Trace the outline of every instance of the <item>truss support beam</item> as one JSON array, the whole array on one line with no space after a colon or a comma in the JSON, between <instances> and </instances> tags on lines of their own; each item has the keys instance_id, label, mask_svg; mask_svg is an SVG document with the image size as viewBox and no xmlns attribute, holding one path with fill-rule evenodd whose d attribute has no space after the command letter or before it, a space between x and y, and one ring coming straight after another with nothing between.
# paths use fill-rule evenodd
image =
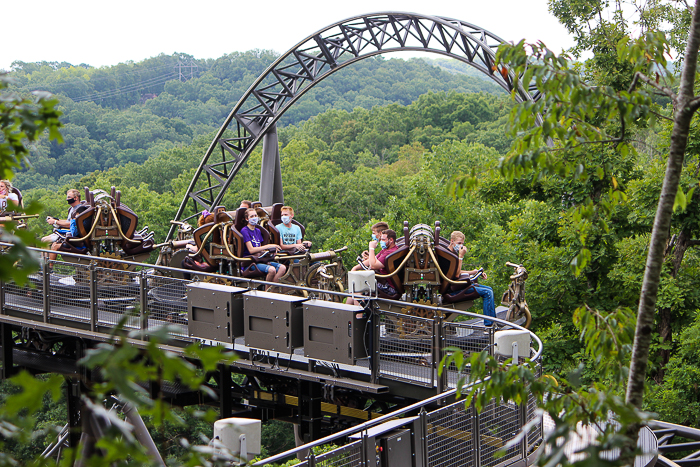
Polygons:
<instances>
[{"instance_id":1,"label":"truss support beam","mask_svg":"<svg viewBox=\"0 0 700 467\"><path fill-rule=\"evenodd\" d=\"M284 203L283 187L282 180L278 137L276 126L272 124L263 138L263 148L259 195L259 199L264 206L270 206L275 203Z\"/></svg>"},{"instance_id":2,"label":"truss support beam","mask_svg":"<svg viewBox=\"0 0 700 467\"><path fill-rule=\"evenodd\" d=\"M176 221L191 219L203 208L209 209L222 204L224 195L237 173L258 144L263 141L263 161L261 171L260 199L265 206L283 201L279 151L275 124L292 105L316 84L332 74L359 60L381 54L402 51L422 51L435 53L465 62L483 73L520 101L537 99L539 95L531 93L530 83L520 86L514 73L506 68L496 69L494 65L497 47L504 41L492 33L470 23L450 18L399 12L383 12L356 16L333 24L305 38L292 49L283 54L260 75L238 102L220 128L198 167L176 215ZM171 240L177 228L173 223L165 241ZM185 207L192 205L192 212L185 213Z\"/></svg>"}]
</instances>

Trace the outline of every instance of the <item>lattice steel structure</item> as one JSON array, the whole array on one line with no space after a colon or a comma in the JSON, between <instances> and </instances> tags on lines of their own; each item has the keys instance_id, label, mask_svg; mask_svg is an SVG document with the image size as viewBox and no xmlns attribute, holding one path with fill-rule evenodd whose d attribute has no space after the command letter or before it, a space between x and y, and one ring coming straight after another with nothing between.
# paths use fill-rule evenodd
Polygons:
<instances>
[{"instance_id":1,"label":"lattice steel structure","mask_svg":"<svg viewBox=\"0 0 700 467\"><path fill-rule=\"evenodd\" d=\"M279 58L255 81L230 113L207 150L192 180L176 215L176 220L189 219L203 208L209 209L220 204L233 179L259 142L265 139L261 181L271 186L267 195L260 194L264 204L283 200L275 124L289 107L316 84L331 74L359 60L376 55L400 51L423 51L436 53L465 62L487 75L507 91L514 91L513 72L495 67L495 54L498 46L505 41L492 33L470 23L450 18L407 13L389 12L360 15L335 23L307 37ZM516 95L518 100L535 100L538 96L535 89L517 88ZM188 217L184 214L187 206L191 201L193 214ZM168 240L172 238L176 228L172 227L168 235Z\"/></svg>"}]
</instances>

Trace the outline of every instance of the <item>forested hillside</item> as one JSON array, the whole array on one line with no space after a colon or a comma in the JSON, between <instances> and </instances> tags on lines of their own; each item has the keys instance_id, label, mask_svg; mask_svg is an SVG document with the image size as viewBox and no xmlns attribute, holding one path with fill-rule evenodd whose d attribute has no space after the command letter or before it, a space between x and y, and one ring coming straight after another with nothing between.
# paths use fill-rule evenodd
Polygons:
<instances>
[{"instance_id":1,"label":"forested hillside","mask_svg":"<svg viewBox=\"0 0 700 467\"><path fill-rule=\"evenodd\" d=\"M65 144L38 143L33 153L32 167L17 174L16 184L24 189L39 187L52 188L75 180L84 174L133 162L141 163L167 149L189 145L197 137L217 130L237 101L250 85L278 57L268 50L229 54L214 60L198 60L183 54L162 55L136 63L126 63L98 69L85 65L73 66L67 63L33 63L15 62L11 74L20 93L44 89L60 96ZM363 60L318 84L283 116L280 126L299 123L332 108L350 112L357 108L370 109L375 106L393 103L407 106L427 91L480 92L500 92L496 85L484 78L476 78L457 65L446 66L450 61L442 60L434 66L422 59L401 60L378 57Z\"/></svg>"},{"instance_id":2,"label":"forested hillside","mask_svg":"<svg viewBox=\"0 0 700 467\"><path fill-rule=\"evenodd\" d=\"M672 109L659 108L662 123L625 128L634 150L618 151L616 147L599 145L563 151L563 158L581 164L577 178L562 177L559 168L509 179L502 175L502 159L510 151L513 135L506 128L513 101L488 82L465 73L461 64L442 62L367 59L325 81L294 106L279 129L285 201L296 209L296 218L307 226L307 235L320 249L350 246L346 259L350 263L369 238L369 225L381 218L398 230L405 219L413 224L441 221L444 233L459 229L467 235L467 266L486 267L497 298L506 287L512 269L505 266L506 261L522 263L528 268L527 299L533 314L533 328L543 340L545 372L580 383L608 383L583 348L571 315L583 304L593 311L637 307L651 229L664 173L671 126L664 119ZM142 62L101 69L63 64L16 64L14 73L19 91L45 89L59 94L63 115L65 145L40 142L31 154L32 167L18 174L15 180L27 198L44 204L44 215L65 215L66 205L61 193L68 188L108 189L115 184L122 192L122 201L134 209L161 241L215 130L250 83L276 56L260 51L233 54L208 62L184 56L161 56ZM700 427L699 344L700 256L693 243L686 244L680 259L671 257L677 245L669 241L668 256L662 275L657 311L668 317L672 339L663 340L660 318L653 330L654 343L646 406L664 420ZM261 160L259 147L238 175L224 198L224 206L237 207L241 199L257 199ZM700 189L673 213L671 234L696 239L700 227ZM698 183L698 130L694 125L682 181L686 188ZM472 188L459 196L450 196L453 177L467 174ZM584 247L591 254L578 276L570 268ZM29 226L42 235L48 228L45 223L34 219ZM604 85L621 74L591 74ZM186 79L173 74L178 61L194 68L185 68ZM583 210L590 222L580 222Z\"/></svg>"}]
</instances>

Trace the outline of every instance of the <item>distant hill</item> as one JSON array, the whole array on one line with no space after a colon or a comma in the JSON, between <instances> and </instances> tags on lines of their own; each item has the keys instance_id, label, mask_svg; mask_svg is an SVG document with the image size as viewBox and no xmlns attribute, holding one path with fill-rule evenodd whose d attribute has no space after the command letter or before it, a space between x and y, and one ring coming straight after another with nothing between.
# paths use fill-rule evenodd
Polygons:
<instances>
[{"instance_id":1,"label":"distant hill","mask_svg":"<svg viewBox=\"0 0 700 467\"><path fill-rule=\"evenodd\" d=\"M216 59L201 60L185 54L161 55L138 62L123 63L110 67L94 68L84 64L76 66L64 62L14 63L11 72L19 92L45 90L60 96L65 143L61 145L44 141L37 144L31 158L32 167L17 174L17 183L26 188L59 186L95 170L104 170L131 162L142 163L163 150L189 144L198 136L214 132L249 86L279 55L270 51L254 50L246 52L235 52ZM393 103L408 105L427 92L451 91L462 93L501 93L501 89L467 65L453 60L385 59L381 56L362 60L331 76L314 87L281 118L280 126L295 125L330 109L351 111L356 108L368 109Z\"/></svg>"}]
</instances>

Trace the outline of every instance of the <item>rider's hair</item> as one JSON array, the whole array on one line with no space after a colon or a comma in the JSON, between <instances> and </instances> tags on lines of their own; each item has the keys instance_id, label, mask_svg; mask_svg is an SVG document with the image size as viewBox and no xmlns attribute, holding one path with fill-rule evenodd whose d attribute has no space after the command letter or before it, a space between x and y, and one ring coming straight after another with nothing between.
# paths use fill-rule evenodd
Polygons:
<instances>
[{"instance_id":1,"label":"rider's hair","mask_svg":"<svg viewBox=\"0 0 700 467\"><path fill-rule=\"evenodd\" d=\"M392 239L396 242L397 236L395 231L390 229L386 229L382 231L382 235L383 234L387 236L387 238Z\"/></svg>"},{"instance_id":2,"label":"rider's hair","mask_svg":"<svg viewBox=\"0 0 700 467\"><path fill-rule=\"evenodd\" d=\"M252 211L256 213L257 216L257 210L254 208L247 208L245 214L245 219L247 220L249 217L249 213Z\"/></svg>"},{"instance_id":3,"label":"rider's hair","mask_svg":"<svg viewBox=\"0 0 700 467\"><path fill-rule=\"evenodd\" d=\"M289 212L293 217L294 215L294 209L290 206L283 206L280 212L289 211Z\"/></svg>"},{"instance_id":4,"label":"rider's hair","mask_svg":"<svg viewBox=\"0 0 700 467\"><path fill-rule=\"evenodd\" d=\"M375 223L371 228L372 231L377 231L382 232L385 230L389 229L389 225L385 222L381 222Z\"/></svg>"},{"instance_id":5,"label":"rider's hair","mask_svg":"<svg viewBox=\"0 0 700 467\"><path fill-rule=\"evenodd\" d=\"M450 237L451 243L455 243L458 239L461 239L463 241L464 241L466 237L465 236L461 231L453 231Z\"/></svg>"},{"instance_id":6,"label":"rider's hair","mask_svg":"<svg viewBox=\"0 0 700 467\"><path fill-rule=\"evenodd\" d=\"M214 213L210 213L206 216L200 216L198 220L198 227L200 227L208 223L214 222L215 218L215 214Z\"/></svg>"},{"instance_id":7,"label":"rider's hair","mask_svg":"<svg viewBox=\"0 0 700 467\"><path fill-rule=\"evenodd\" d=\"M79 190L75 189L70 189L67 191L67 195L69 195L78 199L79 200L81 199L80 192Z\"/></svg>"},{"instance_id":8,"label":"rider's hair","mask_svg":"<svg viewBox=\"0 0 700 467\"><path fill-rule=\"evenodd\" d=\"M242 200L241 202L241 206L246 206L244 207L250 208L252 206L252 202L249 200Z\"/></svg>"},{"instance_id":9,"label":"rider's hair","mask_svg":"<svg viewBox=\"0 0 700 467\"><path fill-rule=\"evenodd\" d=\"M4 180L0 180L0 182L4 183L6 187L8 193L11 193L13 187L10 181L11 180L2 179Z\"/></svg>"}]
</instances>

